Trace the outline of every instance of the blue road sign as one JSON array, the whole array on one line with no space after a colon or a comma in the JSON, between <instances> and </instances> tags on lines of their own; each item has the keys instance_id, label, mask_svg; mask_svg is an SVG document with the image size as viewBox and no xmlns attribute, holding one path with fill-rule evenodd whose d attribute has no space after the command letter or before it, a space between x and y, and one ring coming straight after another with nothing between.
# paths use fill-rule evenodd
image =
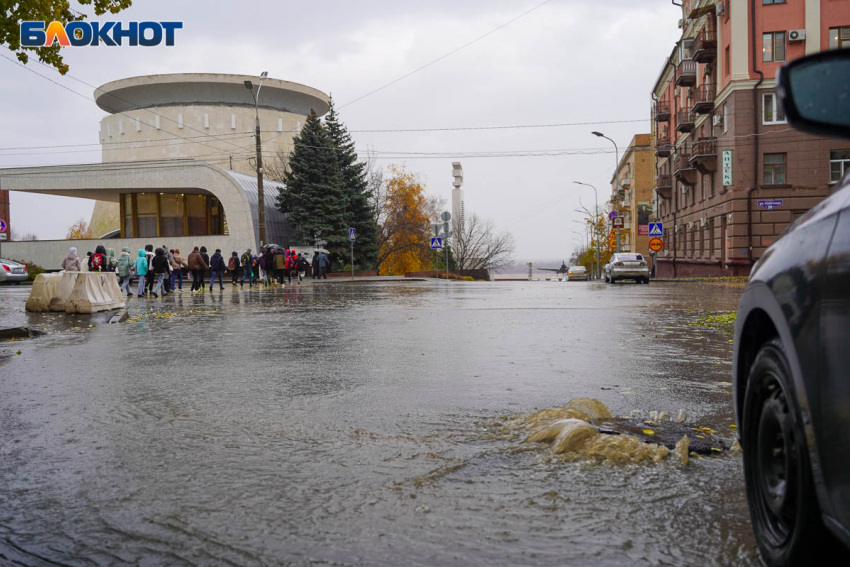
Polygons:
<instances>
[{"instance_id":1,"label":"blue road sign","mask_svg":"<svg viewBox=\"0 0 850 567\"><path fill-rule=\"evenodd\" d=\"M355 228L349 228L349 240L352 242L356 241L355 240L356 232Z\"/></svg>"},{"instance_id":2,"label":"blue road sign","mask_svg":"<svg viewBox=\"0 0 850 567\"><path fill-rule=\"evenodd\" d=\"M608 216L609 219L613 219L617 217L618 215L616 211L611 211Z\"/></svg>"},{"instance_id":3,"label":"blue road sign","mask_svg":"<svg viewBox=\"0 0 850 567\"><path fill-rule=\"evenodd\" d=\"M5 220L1 219L0 220L0 232L5 232L7 228L7 224L6 224Z\"/></svg>"},{"instance_id":4,"label":"blue road sign","mask_svg":"<svg viewBox=\"0 0 850 567\"><path fill-rule=\"evenodd\" d=\"M759 206L769 211L777 208L783 205L783 199L771 199L769 200L757 200Z\"/></svg>"},{"instance_id":5,"label":"blue road sign","mask_svg":"<svg viewBox=\"0 0 850 567\"><path fill-rule=\"evenodd\" d=\"M659 222L655 223L649 223L649 231L648 235L652 237L663 237L663 223Z\"/></svg>"},{"instance_id":6,"label":"blue road sign","mask_svg":"<svg viewBox=\"0 0 850 567\"><path fill-rule=\"evenodd\" d=\"M443 238L437 237L432 237L431 240L431 248L437 250L439 250L443 248L442 239Z\"/></svg>"}]
</instances>

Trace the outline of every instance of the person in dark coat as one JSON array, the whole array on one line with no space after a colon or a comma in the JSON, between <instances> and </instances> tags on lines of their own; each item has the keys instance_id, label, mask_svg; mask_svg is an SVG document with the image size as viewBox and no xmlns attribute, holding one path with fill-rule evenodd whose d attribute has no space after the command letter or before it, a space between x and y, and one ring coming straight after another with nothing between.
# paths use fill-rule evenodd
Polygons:
<instances>
[{"instance_id":1,"label":"person in dark coat","mask_svg":"<svg viewBox=\"0 0 850 567\"><path fill-rule=\"evenodd\" d=\"M207 252L206 246L200 246L200 255L208 269L210 265L210 257ZM205 291L205 277L206 269L202 274L201 283L201 289Z\"/></svg>"},{"instance_id":2,"label":"person in dark coat","mask_svg":"<svg viewBox=\"0 0 850 567\"><path fill-rule=\"evenodd\" d=\"M298 254L296 260L296 268L298 275L299 284L302 282L303 278L310 266L306 259L302 254Z\"/></svg>"},{"instance_id":3,"label":"person in dark coat","mask_svg":"<svg viewBox=\"0 0 850 567\"><path fill-rule=\"evenodd\" d=\"M155 276L152 262L155 254L153 244L149 244L145 246L145 255L148 261L148 269L145 278L145 294L152 292L155 284Z\"/></svg>"},{"instance_id":4,"label":"person in dark coat","mask_svg":"<svg viewBox=\"0 0 850 567\"><path fill-rule=\"evenodd\" d=\"M236 287L239 271L239 255L237 251L233 251L231 256L228 261L228 265L227 269L231 272L232 276L232 286Z\"/></svg>"},{"instance_id":5,"label":"person in dark coat","mask_svg":"<svg viewBox=\"0 0 850 567\"><path fill-rule=\"evenodd\" d=\"M88 271L93 272L106 271L106 264L107 260L105 247L102 245L98 245L94 253L88 257Z\"/></svg>"},{"instance_id":6,"label":"person in dark coat","mask_svg":"<svg viewBox=\"0 0 850 567\"><path fill-rule=\"evenodd\" d=\"M209 265L205 263L199 251L196 245L186 260L192 275L193 280L192 291L194 293L201 290L201 286L203 282L204 275Z\"/></svg>"},{"instance_id":7,"label":"person in dark coat","mask_svg":"<svg viewBox=\"0 0 850 567\"><path fill-rule=\"evenodd\" d=\"M153 269L157 283L151 293L154 298L158 297L158 293L161 289L163 297L164 297L168 294L163 288L166 275L168 271L168 260L162 248L157 248L152 261Z\"/></svg>"},{"instance_id":8,"label":"person in dark coat","mask_svg":"<svg viewBox=\"0 0 850 567\"><path fill-rule=\"evenodd\" d=\"M213 290L214 284L217 277L220 285L220 290L223 290L223 274L225 270L225 263L220 249L216 249L210 260L211 279L210 283L211 293Z\"/></svg>"},{"instance_id":9,"label":"person in dark coat","mask_svg":"<svg viewBox=\"0 0 850 567\"><path fill-rule=\"evenodd\" d=\"M319 264L320 272L320 278L327 279L326 273L329 266L330 262L326 254L322 252L318 256L316 260Z\"/></svg>"},{"instance_id":10,"label":"person in dark coat","mask_svg":"<svg viewBox=\"0 0 850 567\"><path fill-rule=\"evenodd\" d=\"M265 281L266 285L271 285L275 278L274 251L270 247L265 250L263 254L264 262L264 269L266 274Z\"/></svg>"}]
</instances>

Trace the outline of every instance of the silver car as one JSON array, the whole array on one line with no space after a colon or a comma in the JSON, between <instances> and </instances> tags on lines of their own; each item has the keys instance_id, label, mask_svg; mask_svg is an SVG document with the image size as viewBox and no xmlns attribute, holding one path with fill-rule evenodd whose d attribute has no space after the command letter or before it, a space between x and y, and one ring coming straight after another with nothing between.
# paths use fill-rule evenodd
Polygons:
<instances>
[{"instance_id":1,"label":"silver car","mask_svg":"<svg viewBox=\"0 0 850 567\"><path fill-rule=\"evenodd\" d=\"M588 281L588 274L587 269L583 266L579 265L577 266L571 266L567 272L566 281Z\"/></svg>"},{"instance_id":2,"label":"silver car","mask_svg":"<svg viewBox=\"0 0 850 567\"><path fill-rule=\"evenodd\" d=\"M603 276L605 281L612 284L620 280L633 280L639 283L643 283L648 284L650 276L650 267L641 254L631 253L615 253L603 268Z\"/></svg>"},{"instance_id":3,"label":"silver car","mask_svg":"<svg viewBox=\"0 0 850 567\"><path fill-rule=\"evenodd\" d=\"M28 273L25 265L10 260L0 259L0 282L14 282L18 283L26 281L28 278Z\"/></svg>"}]
</instances>

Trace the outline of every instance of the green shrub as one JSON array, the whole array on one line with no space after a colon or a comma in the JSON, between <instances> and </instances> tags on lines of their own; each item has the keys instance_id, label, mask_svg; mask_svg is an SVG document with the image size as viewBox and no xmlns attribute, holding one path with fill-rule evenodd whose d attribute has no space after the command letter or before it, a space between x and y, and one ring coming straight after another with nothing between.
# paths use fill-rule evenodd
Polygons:
<instances>
[{"instance_id":1,"label":"green shrub","mask_svg":"<svg viewBox=\"0 0 850 567\"><path fill-rule=\"evenodd\" d=\"M45 271L44 268L32 262L21 260L17 260L13 259L13 261L26 266L28 275L28 280L33 281L37 275L42 273Z\"/></svg>"},{"instance_id":2,"label":"green shrub","mask_svg":"<svg viewBox=\"0 0 850 567\"><path fill-rule=\"evenodd\" d=\"M461 280L466 281L475 281L475 279L473 277L469 276L465 276L461 278L463 279Z\"/></svg>"}]
</instances>

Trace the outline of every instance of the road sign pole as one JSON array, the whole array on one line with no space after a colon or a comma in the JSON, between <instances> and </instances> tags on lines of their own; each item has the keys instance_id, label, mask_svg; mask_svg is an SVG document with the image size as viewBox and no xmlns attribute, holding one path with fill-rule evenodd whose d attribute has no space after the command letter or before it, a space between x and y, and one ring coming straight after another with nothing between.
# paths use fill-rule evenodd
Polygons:
<instances>
[{"instance_id":1,"label":"road sign pole","mask_svg":"<svg viewBox=\"0 0 850 567\"><path fill-rule=\"evenodd\" d=\"M351 244L351 268L352 280L354 280L354 259L353 252L354 242L352 239Z\"/></svg>"},{"instance_id":2,"label":"road sign pole","mask_svg":"<svg viewBox=\"0 0 850 567\"><path fill-rule=\"evenodd\" d=\"M617 229L616 234L616 252L620 254L620 245L621 247L620 240L620 231L621 230Z\"/></svg>"}]
</instances>

